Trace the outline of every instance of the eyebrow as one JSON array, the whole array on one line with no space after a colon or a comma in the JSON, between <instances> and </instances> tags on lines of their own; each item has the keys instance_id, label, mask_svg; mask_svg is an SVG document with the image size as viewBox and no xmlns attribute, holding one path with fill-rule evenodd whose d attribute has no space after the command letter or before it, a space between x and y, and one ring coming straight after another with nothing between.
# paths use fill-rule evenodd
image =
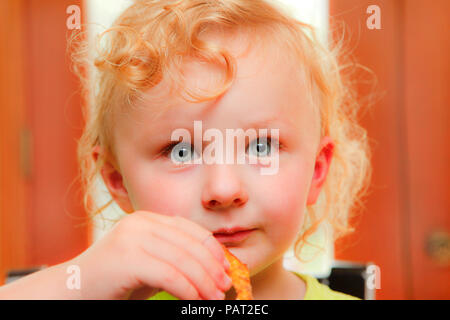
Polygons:
<instances>
[{"instance_id":1,"label":"eyebrow","mask_svg":"<svg viewBox=\"0 0 450 320\"><path fill-rule=\"evenodd\" d=\"M288 120L282 120L278 117L273 117L261 120L256 120L249 123L244 123L242 120L239 124L241 128L245 130L252 128L261 128L277 126L286 126L292 129L297 129L297 126L292 122ZM168 131L172 132L176 129L183 128L187 130L193 134L194 126L194 121L203 121L201 120L193 120L190 124L186 126L174 125L175 124L170 125L162 131ZM208 129L202 126L202 131L207 130ZM161 132L161 130L158 131Z\"/></svg>"},{"instance_id":2,"label":"eyebrow","mask_svg":"<svg viewBox=\"0 0 450 320\"><path fill-rule=\"evenodd\" d=\"M258 120L250 123L245 126L246 129L253 128L261 128L268 127L276 125L284 125L292 129L296 129L297 127L290 121L286 121L280 120L277 116L272 118L262 120Z\"/></svg>"},{"instance_id":3,"label":"eyebrow","mask_svg":"<svg viewBox=\"0 0 450 320\"><path fill-rule=\"evenodd\" d=\"M261 120L256 120L249 123L244 123L243 121L239 123L241 128L245 131L249 129L256 129L273 127L278 128L276 127L286 126L292 130L296 130L298 127L292 122L288 120L282 120L278 117L273 117ZM162 130L158 130L158 132L153 135L153 140L159 140L163 141L167 140L166 132L172 132L176 129L183 128L190 132L192 139L194 136L194 126L193 128L194 121L192 121L191 126L187 126L171 125L169 127ZM203 133L208 128L202 128ZM170 139L170 135L168 138Z\"/></svg>"}]
</instances>

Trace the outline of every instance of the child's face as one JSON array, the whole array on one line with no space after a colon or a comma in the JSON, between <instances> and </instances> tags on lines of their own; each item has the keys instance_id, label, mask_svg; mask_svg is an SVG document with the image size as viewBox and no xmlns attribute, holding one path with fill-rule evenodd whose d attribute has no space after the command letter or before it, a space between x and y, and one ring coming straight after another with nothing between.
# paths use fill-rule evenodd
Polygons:
<instances>
[{"instance_id":1,"label":"child's face","mask_svg":"<svg viewBox=\"0 0 450 320\"><path fill-rule=\"evenodd\" d=\"M275 51L266 46L264 54L262 48L254 49L237 58L237 78L230 90L218 100L194 104L180 99L174 100L174 107L167 110L155 121L152 109L152 91L147 95L147 100L128 114L118 119L115 129L115 145L120 173L108 165L103 169L102 174L108 188L118 204L126 211L145 210L172 216L183 216L212 231L222 228L242 227L255 230L244 240L232 248L233 252L250 267L251 275L255 274L280 258L293 242L302 226L306 204L314 203L324 182L331 159L332 141L327 137L320 139L319 119L306 88L303 75L295 71L300 65L293 65L282 53L278 58ZM225 129L247 128L279 129L279 171L272 175L262 175L258 164L205 164L176 165L171 161L170 153L166 156L159 154L170 141L172 132L179 128L194 129L194 120L202 122L203 132L210 128L221 130L225 138ZM187 83L191 88L216 88L213 80L210 87L206 84L215 71L211 66L190 61L186 66ZM241 45L235 41L226 45L232 51ZM164 82L152 90L161 89ZM209 143L203 141L203 149Z\"/></svg>"}]
</instances>

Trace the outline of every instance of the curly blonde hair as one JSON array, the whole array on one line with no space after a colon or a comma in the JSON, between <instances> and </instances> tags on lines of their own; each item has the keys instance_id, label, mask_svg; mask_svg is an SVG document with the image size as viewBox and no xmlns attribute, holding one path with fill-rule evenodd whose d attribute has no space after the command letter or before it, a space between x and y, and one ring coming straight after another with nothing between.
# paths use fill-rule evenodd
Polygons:
<instances>
[{"instance_id":1,"label":"curly blonde hair","mask_svg":"<svg viewBox=\"0 0 450 320\"><path fill-rule=\"evenodd\" d=\"M89 79L87 71L85 38L75 33L71 40L72 56L76 72L83 82L86 92L93 91L93 104L86 103L84 111L85 127L78 144L78 152L81 180L84 187L84 204L88 213L95 214L105 209L112 201L99 206L93 200L96 179L102 166L103 159L93 160L92 153L94 148L100 146L110 154L115 155L112 137L115 115L130 108L148 90L156 86L164 77L168 77L174 85L173 93L179 92L176 88L184 88L184 84L180 58L189 56L212 63L222 63L225 79L223 85L214 93L206 95L185 91L193 100L199 102L214 99L228 90L233 83L236 66L235 60L226 49L200 39L201 33L216 30L238 32L245 30L255 39L269 39L276 45L292 53L305 69L320 112L321 136L329 135L334 141L333 158L320 200L306 208L307 223L295 243L294 252L299 257L302 246L325 220L333 227L335 239L354 230L349 223L351 215L362 205L362 200L368 188L371 174L369 143L366 130L359 125L357 119L358 112L361 107L356 98L348 77L351 64L341 61L340 45L324 46L318 40L312 27L295 19L273 1L257 0L137 0L116 19L111 28L102 33L97 41L103 43L93 64L98 72L94 87Z\"/></svg>"}]
</instances>

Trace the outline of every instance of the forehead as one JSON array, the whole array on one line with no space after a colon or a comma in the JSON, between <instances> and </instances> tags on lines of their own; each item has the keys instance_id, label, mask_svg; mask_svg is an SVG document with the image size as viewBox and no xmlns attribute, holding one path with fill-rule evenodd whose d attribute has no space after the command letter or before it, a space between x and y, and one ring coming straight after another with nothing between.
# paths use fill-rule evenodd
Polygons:
<instances>
[{"instance_id":1,"label":"forehead","mask_svg":"<svg viewBox=\"0 0 450 320\"><path fill-rule=\"evenodd\" d=\"M236 60L236 77L230 89L224 94L215 100L197 103L185 101L181 95L170 93L170 81L166 76L157 86L146 92L133 111L129 118L133 123L128 125L128 134L136 133L140 128L144 129L148 134L150 130L166 135L165 131L193 125L193 120L202 120L209 126L218 128L225 127L233 128L245 126L245 122L256 122L260 120L276 119L280 122L286 122L300 129L318 132L318 121L311 98L303 70L304 66L291 54L284 51L278 46L271 43L270 39L254 42L243 33L238 34L234 37L226 37L211 33L204 36L206 40L215 42L220 47L224 47ZM189 91L210 93L221 87L224 79L223 67L193 59L186 58L183 63L183 72L186 82L186 87Z\"/></svg>"}]
</instances>

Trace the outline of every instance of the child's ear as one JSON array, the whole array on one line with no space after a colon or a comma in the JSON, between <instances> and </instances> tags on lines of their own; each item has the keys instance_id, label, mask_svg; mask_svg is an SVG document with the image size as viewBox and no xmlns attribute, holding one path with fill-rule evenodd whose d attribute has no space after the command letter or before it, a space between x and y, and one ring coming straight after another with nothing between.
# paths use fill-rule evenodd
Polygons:
<instances>
[{"instance_id":1,"label":"child's ear","mask_svg":"<svg viewBox=\"0 0 450 320\"><path fill-rule=\"evenodd\" d=\"M121 174L118 170L112 159L100 146L96 146L93 151L93 157L96 162L100 156L104 161L100 170L103 180L113 199L118 204L121 209L127 213L131 213L134 211L131 202L129 198L128 192L123 182L123 178Z\"/></svg>"},{"instance_id":2,"label":"child's ear","mask_svg":"<svg viewBox=\"0 0 450 320\"><path fill-rule=\"evenodd\" d=\"M312 205L316 202L324 183L326 179L331 162L333 154L334 147L334 143L330 137L324 136L321 141L318 149L319 151L316 158L315 166L307 200L307 205Z\"/></svg>"}]
</instances>

